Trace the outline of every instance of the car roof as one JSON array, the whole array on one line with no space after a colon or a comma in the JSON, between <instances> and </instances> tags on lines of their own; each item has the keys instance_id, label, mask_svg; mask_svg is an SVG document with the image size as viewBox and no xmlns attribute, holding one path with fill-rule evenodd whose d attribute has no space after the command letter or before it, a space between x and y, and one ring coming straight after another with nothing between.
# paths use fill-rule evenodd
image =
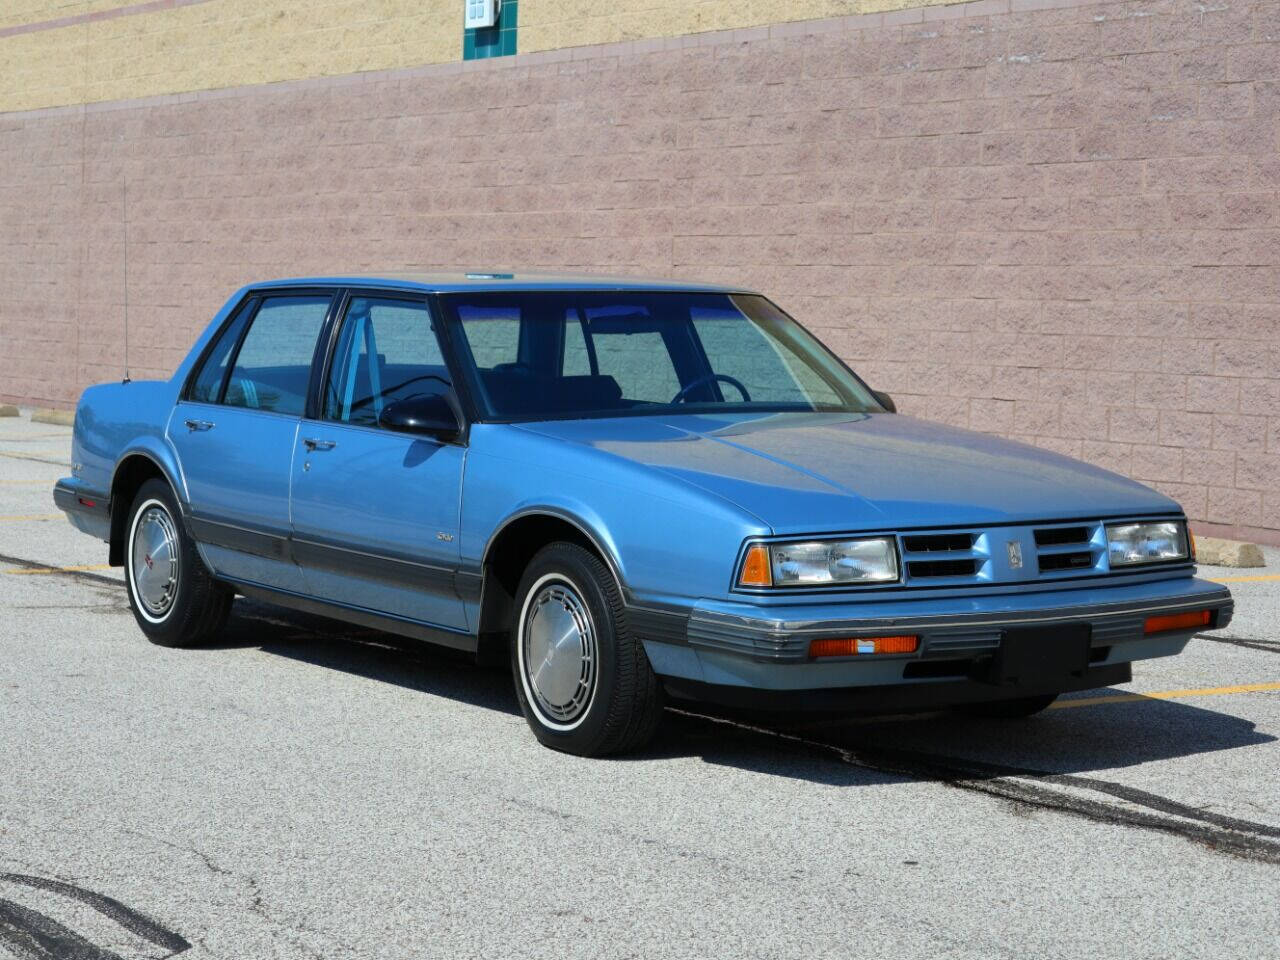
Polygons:
<instances>
[{"instance_id":1,"label":"car roof","mask_svg":"<svg viewBox=\"0 0 1280 960\"><path fill-rule=\"evenodd\" d=\"M672 279L536 272L478 271L460 272L392 272L373 274L300 277L274 280L251 284L251 288L337 286L375 287L441 293L487 291L540 291L571 290L742 293L754 292L742 287Z\"/></svg>"}]
</instances>

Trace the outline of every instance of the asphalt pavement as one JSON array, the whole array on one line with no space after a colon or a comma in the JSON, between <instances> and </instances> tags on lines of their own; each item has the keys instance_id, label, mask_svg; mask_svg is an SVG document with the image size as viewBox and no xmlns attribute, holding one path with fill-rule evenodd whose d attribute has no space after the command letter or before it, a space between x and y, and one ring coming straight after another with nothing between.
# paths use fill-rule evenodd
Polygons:
<instances>
[{"instance_id":1,"label":"asphalt pavement","mask_svg":"<svg viewBox=\"0 0 1280 960\"><path fill-rule=\"evenodd\" d=\"M94 960L157 958L718 958L1280 957L1280 551L1269 549L1264 570L1201 569L1201 575L1230 581L1238 611L1230 629L1194 640L1182 656L1137 664L1132 685L1074 695L1037 719L992 722L949 715L789 722L673 707L651 749L631 758L585 761L539 747L518 712L509 677L449 653L240 599L225 637L208 649L170 650L147 644L130 614L118 569L105 568L106 546L74 531L51 504L51 483L68 472L69 430L23 419L0 419L0 792L0 956Z\"/></svg>"}]
</instances>

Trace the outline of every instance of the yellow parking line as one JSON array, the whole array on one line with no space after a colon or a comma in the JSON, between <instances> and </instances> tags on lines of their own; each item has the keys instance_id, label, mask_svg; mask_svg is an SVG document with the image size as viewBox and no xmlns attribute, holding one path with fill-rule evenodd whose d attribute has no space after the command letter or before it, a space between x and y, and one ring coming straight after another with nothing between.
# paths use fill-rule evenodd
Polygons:
<instances>
[{"instance_id":1,"label":"yellow parking line","mask_svg":"<svg viewBox=\"0 0 1280 960\"><path fill-rule=\"evenodd\" d=\"M70 572L81 572L105 570L113 569L109 564L84 565L55 567L23 568L11 568L0 571L5 574L16 575L40 575Z\"/></svg>"},{"instance_id":2,"label":"yellow parking line","mask_svg":"<svg viewBox=\"0 0 1280 960\"><path fill-rule=\"evenodd\" d=\"M1236 694L1261 691L1280 690L1280 682L1270 682L1229 686L1160 691L1147 693L1129 694L1062 700L1051 705L1050 709L1057 709L1092 706L1107 704L1133 702L1154 699L1173 699Z\"/></svg>"},{"instance_id":3,"label":"yellow parking line","mask_svg":"<svg viewBox=\"0 0 1280 960\"><path fill-rule=\"evenodd\" d=\"M1252 582L1267 581L1280 581L1280 574L1274 574L1272 575L1263 575L1232 577L1218 578L1211 578L1211 582L1222 583Z\"/></svg>"},{"instance_id":4,"label":"yellow parking line","mask_svg":"<svg viewBox=\"0 0 1280 960\"><path fill-rule=\"evenodd\" d=\"M0 515L0 522L13 522L40 521L63 518L64 514L28 514L6 515Z\"/></svg>"}]
</instances>

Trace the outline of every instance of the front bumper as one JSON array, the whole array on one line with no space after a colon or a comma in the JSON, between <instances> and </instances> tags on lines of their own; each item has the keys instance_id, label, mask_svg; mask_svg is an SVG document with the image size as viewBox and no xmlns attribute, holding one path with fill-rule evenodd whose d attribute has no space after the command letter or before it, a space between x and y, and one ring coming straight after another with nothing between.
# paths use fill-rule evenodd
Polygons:
<instances>
[{"instance_id":1,"label":"front bumper","mask_svg":"<svg viewBox=\"0 0 1280 960\"><path fill-rule=\"evenodd\" d=\"M1160 581L977 596L764 607L733 601L700 601L679 622L640 615L635 624L658 674L699 683L771 690L808 690L956 682L966 678L996 654L1006 629L1069 624L1089 625L1092 670L1180 652L1197 630L1144 634L1147 617L1197 609L1211 610L1210 630L1225 627L1234 609L1230 592L1219 584L1183 577ZM920 636L919 650L911 655L809 659L809 643L817 638L872 636L907 633ZM1107 677L1101 683L1123 682Z\"/></svg>"}]
</instances>

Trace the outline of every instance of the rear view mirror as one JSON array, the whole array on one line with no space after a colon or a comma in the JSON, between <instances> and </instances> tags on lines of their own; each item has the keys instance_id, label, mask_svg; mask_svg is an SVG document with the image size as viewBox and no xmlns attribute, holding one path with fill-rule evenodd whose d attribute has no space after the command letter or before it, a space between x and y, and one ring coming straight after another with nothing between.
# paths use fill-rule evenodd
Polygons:
<instances>
[{"instance_id":1,"label":"rear view mirror","mask_svg":"<svg viewBox=\"0 0 1280 960\"><path fill-rule=\"evenodd\" d=\"M890 395L882 391L872 390L874 397L887 412L896 413L897 411L896 405Z\"/></svg>"},{"instance_id":2,"label":"rear view mirror","mask_svg":"<svg viewBox=\"0 0 1280 960\"><path fill-rule=\"evenodd\" d=\"M388 404L382 411L378 419L379 425L385 429L432 436L442 441L451 441L458 438L461 428L458 416L446 397L440 394L427 394L405 398Z\"/></svg>"}]
</instances>

